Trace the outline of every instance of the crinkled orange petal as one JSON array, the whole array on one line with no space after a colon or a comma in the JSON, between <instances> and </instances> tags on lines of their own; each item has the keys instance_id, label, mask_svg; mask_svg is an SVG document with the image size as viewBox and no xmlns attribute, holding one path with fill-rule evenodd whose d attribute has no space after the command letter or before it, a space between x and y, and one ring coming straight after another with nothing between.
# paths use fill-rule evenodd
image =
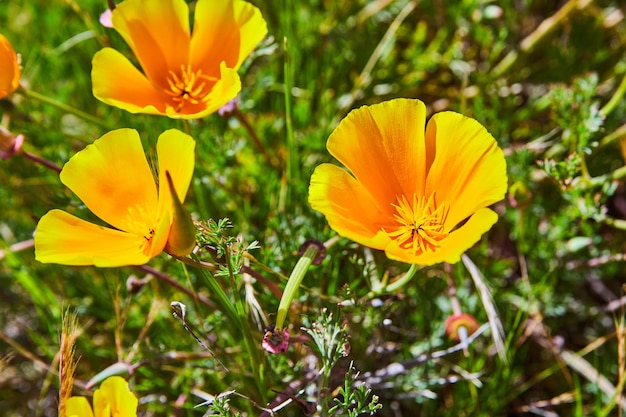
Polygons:
<instances>
[{"instance_id":1,"label":"crinkled orange petal","mask_svg":"<svg viewBox=\"0 0 626 417\"><path fill-rule=\"evenodd\" d=\"M94 417L92 409L86 397L79 396L75 396L68 399L66 403L66 413L64 417Z\"/></svg>"},{"instance_id":2,"label":"crinkled orange petal","mask_svg":"<svg viewBox=\"0 0 626 417\"><path fill-rule=\"evenodd\" d=\"M157 88L125 57L117 51L111 48L105 48L95 54L92 63L92 81L93 95L99 100L109 105L121 108L132 113L143 113L161 115L166 112L166 106L170 99L163 91Z\"/></svg>"},{"instance_id":3,"label":"crinkled orange petal","mask_svg":"<svg viewBox=\"0 0 626 417\"><path fill-rule=\"evenodd\" d=\"M129 390L127 382L122 377L114 376L106 379L101 385L99 389L95 391L93 400L96 417L106 417L110 416L119 417L136 417L138 401L135 395Z\"/></svg>"},{"instance_id":4,"label":"crinkled orange petal","mask_svg":"<svg viewBox=\"0 0 626 417\"><path fill-rule=\"evenodd\" d=\"M51 210L40 219L35 232L35 256L38 261L44 263L55 263L67 265L93 265L101 267L115 267L129 265L141 265L149 261L152 257L142 252L142 247L145 243L144 237L100 226L83 220L61 210Z\"/></svg>"},{"instance_id":5,"label":"crinkled orange petal","mask_svg":"<svg viewBox=\"0 0 626 417\"><path fill-rule=\"evenodd\" d=\"M435 135L436 147L436 155L427 177L427 193L436 192L437 200L450 202L450 209L446 223L446 231L451 229L478 209L485 207L503 199L507 188L506 163L502 150L498 147L495 140L480 123L475 120L454 112L443 112L434 115L428 124L426 136L431 138Z\"/></svg>"},{"instance_id":6,"label":"crinkled orange petal","mask_svg":"<svg viewBox=\"0 0 626 417\"><path fill-rule=\"evenodd\" d=\"M389 237L380 231L389 218L381 210L365 188L347 172L341 168L331 164L322 164L316 168L311 178L308 200L312 208L322 213L326 218L331 228L341 235L364 245L377 249L384 249L389 242Z\"/></svg>"},{"instance_id":7,"label":"crinkled orange petal","mask_svg":"<svg viewBox=\"0 0 626 417\"><path fill-rule=\"evenodd\" d=\"M447 236L442 242L442 246L433 252L427 251L416 257L413 251L401 248L396 241L391 241L389 245L385 248L386 255L391 259L397 260L402 262L427 266L442 262L455 263L459 261L462 254L480 240L481 236L490 229L492 225L496 223L498 218L497 214L493 211L487 208L482 208L477 211L469 218L467 222Z\"/></svg>"},{"instance_id":8,"label":"crinkled orange petal","mask_svg":"<svg viewBox=\"0 0 626 417\"><path fill-rule=\"evenodd\" d=\"M181 202L184 202L193 175L195 160L195 142L192 137L173 128L162 133L159 137L157 145L157 150L159 169L159 218L166 214L171 216L172 206L172 200L165 172L168 171L171 176L174 187Z\"/></svg>"},{"instance_id":9,"label":"crinkled orange petal","mask_svg":"<svg viewBox=\"0 0 626 417\"><path fill-rule=\"evenodd\" d=\"M77 195L91 211L107 223L118 229L128 231L128 213L130 208L143 210L146 218L156 219L158 204L156 184L148 163L137 131L130 129L117 129L106 134L72 157L65 165L60 175L61 181Z\"/></svg>"},{"instance_id":10,"label":"crinkled orange petal","mask_svg":"<svg viewBox=\"0 0 626 417\"><path fill-rule=\"evenodd\" d=\"M426 175L426 152L424 138L424 129L426 113L424 104L420 100L397 99L370 106L364 106L349 113L340 123L328 139L327 147L330 153L348 168L356 178L390 216L396 211L391 205L397 203L397 198L403 195L411 197L415 194L419 195L423 193Z\"/></svg>"},{"instance_id":11,"label":"crinkled orange petal","mask_svg":"<svg viewBox=\"0 0 626 417\"><path fill-rule=\"evenodd\" d=\"M267 25L258 8L247 2L239 0L226 0L218 2L207 0L198 0L195 9L193 34L191 40L190 59L193 69L202 69L203 73L213 76L219 76L219 64L224 61L228 68L238 69L246 58L267 33Z\"/></svg>"},{"instance_id":12,"label":"crinkled orange petal","mask_svg":"<svg viewBox=\"0 0 626 417\"><path fill-rule=\"evenodd\" d=\"M172 106L166 108L165 115L171 118L186 119L192 119L201 118L213 113L237 95L241 89L240 79L235 69L227 68L225 62L220 65L220 78L211 89L210 93L197 104L186 104L183 112L177 112Z\"/></svg>"},{"instance_id":13,"label":"crinkled orange petal","mask_svg":"<svg viewBox=\"0 0 626 417\"><path fill-rule=\"evenodd\" d=\"M189 49L190 35L188 6L184 0L125 0L116 6L112 14L112 20L113 26L126 41L134 53L147 77L154 83L165 89L168 85L166 79L170 70L179 70L181 65L187 65L189 61Z\"/></svg>"},{"instance_id":14,"label":"crinkled orange petal","mask_svg":"<svg viewBox=\"0 0 626 417\"><path fill-rule=\"evenodd\" d=\"M7 97L15 91L19 85L20 75L21 77L21 71L16 53L7 38L0 34L0 99Z\"/></svg>"},{"instance_id":15,"label":"crinkled orange petal","mask_svg":"<svg viewBox=\"0 0 626 417\"><path fill-rule=\"evenodd\" d=\"M235 19L233 7L233 0L214 1L210 0L199 0L196 4L194 18L194 25L190 48L190 64L193 69L201 69L204 74L213 77L219 77L221 63L224 62L228 68L235 68L238 61L240 46L240 30Z\"/></svg>"}]
</instances>

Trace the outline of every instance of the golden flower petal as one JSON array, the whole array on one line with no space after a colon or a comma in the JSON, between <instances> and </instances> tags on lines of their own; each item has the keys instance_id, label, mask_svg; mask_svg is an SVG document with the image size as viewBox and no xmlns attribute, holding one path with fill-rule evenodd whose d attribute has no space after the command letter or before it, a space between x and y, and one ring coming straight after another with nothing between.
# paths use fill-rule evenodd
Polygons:
<instances>
[{"instance_id":1,"label":"golden flower petal","mask_svg":"<svg viewBox=\"0 0 626 417\"><path fill-rule=\"evenodd\" d=\"M490 205L503 199L507 188L506 162L502 151L491 134L477 121L454 112L443 112L434 115L428 123L426 137L436 142L436 155L428 173L426 189L428 193L436 191L439 201L448 201L451 206L446 223L446 230L450 230L477 210Z\"/></svg>"},{"instance_id":2,"label":"golden flower petal","mask_svg":"<svg viewBox=\"0 0 626 417\"><path fill-rule=\"evenodd\" d=\"M157 145L157 150L159 169L159 218L163 218L165 213L169 213L170 219L173 208L173 204L165 172L169 172L175 189L181 202L184 202L193 175L195 159L194 157L195 147L195 142L192 137L175 129L171 129L162 133L159 137Z\"/></svg>"},{"instance_id":3,"label":"golden flower petal","mask_svg":"<svg viewBox=\"0 0 626 417\"><path fill-rule=\"evenodd\" d=\"M94 417L92 409L86 397L79 396L75 396L68 399L66 403L66 413L64 417Z\"/></svg>"},{"instance_id":4,"label":"golden flower petal","mask_svg":"<svg viewBox=\"0 0 626 417\"><path fill-rule=\"evenodd\" d=\"M222 1L200 0L196 3L193 36L189 33L189 10L184 0L124 0L113 12L112 25L125 39L135 54L145 75L120 54L107 47L94 56L92 78L94 96L104 102L131 112L166 115L172 118L194 119L206 116L216 111L239 93L241 86L236 70L258 42L268 31L258 9L242 0L226 0Z\"/></svg>"},{"instance_id":5,"label":"golden flower petal","mask_svg":"<svg viewBox=\"0 0 626 417\"><path fill-rule=\"evenodd\" d=\"M233 68L238 69L250 53L254 50L257 45L267 34L267 24L263 18L260 10L246 1L234 0L234 14L237 25L240 31L240 38L239 55L236 66Z\"/></svg>"},{"instance_id":6,"label":"golden flower petal","mask_svg":"<svg viewBox=\"0 0 626 417\"><path fill-rule=\"evenodd\" d=\"M364 106L349 113L340 123L328 139L327 147L330 153L348 168L356 178L390 216L394 211L392 204L402 195L423 194L426 177L425 163L428 158L424 136L424 129L426 113L424 104L420 100L395 99L372 106Z\"/></svg>"},{"instance_id":7,"label":"golden flower petal","mask_svg":"<svg viewBox=\"0 0 626 417\"><path fill-rule=\"evenodd\" d=\"M21 74L21 71L17 55L7 38L0 34L0 64L0 90L0 99L4 98L12 94L18 87Z\"/></svg>"},{"instance_id":8,"label":"golden flower petal","mask_svg":"<svg viewBox=\"0 0 626 417\"><path fill-rule=\"evenodd\" d=\"M228 68L238 69L246 58L267 33L267 26L259 9L247 2L239 0L226 0L218 2L207 0L199 0L195 6L194 27L191 42L190 62L192 67L202 69L203 73L214 76L218 76L220 63L225 62Z\"/></svg>"},{"instance_id":9,"label":"golden flower petal","mask_svg":"<svg viewBox=\"0 0 626 417\"><path fill-rule=\"evenodd\" d=\"M101 267L111 267L146 264L154 254L150 253L146 254L142 249L146 242L143 237L93 224L78 218L61 210L52 210L40 219L35 234L35 256L38 261L44 263L55 263L69 265L95 265ZM161 247L156 253L161 252L166 242Z\"/></svg>"},{"instance_id":10,"label":"golden flower petal","mask_svg":"<svg viewBox=\"0 0 626 417\"><path fill-rule=\"evenodd\" d=\"M322 164L316 168L311 178L308 198L312 208L324 214L331 228L341 235L364 245L377 249L384 249L390 241L389 237L381 231L387 218L385 214L365 188L346 171L334 165L328 164Z\"/></svg>"},{"instance_id":11,"label":"golden flower petal","mask_svg":"<svg viewBox=\"0 0 626 417\"><path fill-rule=\"evenodd\" d=\"M160 115L165 113L169 98L163 91L158 89L125 57L117 51L111 48L105 48L95 54L92 63L92 81L93 95L99 100L109 105L121 108L132 113L143 113Z\"/></svg>"},{"instance_id":12,"label":"golden flower petal","mask_svg":"<svg viewBox=\"0 0 626 417\"><path fill-rule=\"evenodd\" d=\"M118 129L108 133L72 157L65 165L60 175L61 181L77 195L91 211L107 223L120 230L132 231L132 225L129 226L129 208L139 211L138 215L143 218L157 219L158 200L156 184L148 163L137 131L130 129Z\"/></svg>"},{"instance_id":13,"label":"golden flower petal","mask_svg":"<svg viewBox=\"0 0 626 417\"><path fill-rule=\"evenodd\" d=\"M167 77L170 70L177 69L182 65L188 64L190 35L188 6L184 0L125 0L116 7L112 14L112 20L113 26L129 45L135 55L148 78L162 88L168 88Z\"/></svg>"},{"instance_id":14,"label":"golden flower petal","mask_svg":"<svg viewBox=\"0 0 626 417\"><path fill-rule=\"evenodd\" d=\"M233 7L233 0L214 1L210 0L200 0L196 3L194 19L194 25L190 49L190 63L193 68L201 69L203 73L211 77L219 77L221 63L225 61L226 67L235 69L238 61L240 46L240 30L235 19Z\"/></svg>"},{"instance_id":15,"label":"golden flower petal","mask_svg":"<svg viewBox=\"0 0 626 417\"><path fill-rule=\"evenodd\" d=\"M93 400L94 410L97 417L107 417L111 416L118 417L136 417L138 401L134 394L129 390L127 382L122 377L114 376L106 379L101 385L99 389L95 391Z\"/></svg>"},{"instance_id":16,"label":"golden flower petal","mask_svg":"<svg viewBox=\"0 0 626 417\"><path fill-rule=\"evenodd\" d=\"M405 249L399 246L397 241L391 241L389 245L385 248L386 255L391 259L397 260L402 262L427 266L442 262L455 263L459 261L462 253L474 245L481 237L486 232L497 222L498 217L495 212L487 208L482 208L477 211L469 218L467 222L451 233L443 240L442 245L434 252L427 251L418 256L414 255L413 251Z\"/></svg>"}]
</instances>

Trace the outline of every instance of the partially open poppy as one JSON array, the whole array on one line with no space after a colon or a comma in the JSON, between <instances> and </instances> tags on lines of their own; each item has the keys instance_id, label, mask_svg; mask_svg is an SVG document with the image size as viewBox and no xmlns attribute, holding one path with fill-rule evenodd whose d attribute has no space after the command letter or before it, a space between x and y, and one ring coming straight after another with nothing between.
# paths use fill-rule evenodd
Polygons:
<instances>
[{"instance_id":1,"label":"partially open poppy","mask_svg":"<svg viewBox=\"0 0 626 417\"><path fill-rule=\"evenodd\" d=\"M497 220L497 213L486 207L503 199L507 188L506 164L503 153L492 136L475 120L454 112L444 112L433 115L426 126L426 107L420 100L397 99L353 110L337 127L328 139L327 148L350 172L331 164L322 164L314 170L309 189L309 201L313 208L324 214L331 227L338 233L366 246L385 251L389 258L412 264L429 265L441 262L457 263L462 253L473 245Z\"/></svg>"},{"instance_id":2,"label":"partially open poppy","mask_svg":"<svg viewBox=\"0 0 626 417\"><path fill-rule=\"evenodd\" d=\"M6 37L1 34L0 35L0 100L10 95L18 88L21 74L21 70L18 57L12 46Z\"/></svg>"},{"instance_id":3,"label":"partially open poppy","mask_svg":"<svg viewBox=\"0 0 626 417\"><path fill-rule=\"evenodd\" d=\"M144 264L165 249L170 253L181 256L190 253L195 244L195 230L190 230L191 219L188 213L182 209L181 204L185 197L193 174L195 141L189 136L177 130L167 130L159 136L157 147L159 180L157 184L147 160L137 131L130 129L118 129L108 133L72 157L65 165L60 174L61 181L76 194L91 211L114 228L106 227L87 222L61 210L52 210L40 219L35 234L35 246L36 258L39 262L72 265L93 265L107 267Z\"/></svg>"},{"instance_id":4,"label":"partially open poppy","mask_svg":"<svg viewBox=\"0 0 626 417\"><path fill-rule=\"evenodd\" d=\"M241 0L198 0L195 5L193 33L190 33L188 5L184 0L125 0L116 7L112 14L112 26L130 46L143 72L139 71L130 61L119 52L111 48L105 48L94 55L92 73L93 93L96 98L108 104L131 112L164 115L174 118L200 118L213 113L239 93L241 86L237 70L256 45L267 33L266 24L257 8Z\"/></svg>"}]
</instances>

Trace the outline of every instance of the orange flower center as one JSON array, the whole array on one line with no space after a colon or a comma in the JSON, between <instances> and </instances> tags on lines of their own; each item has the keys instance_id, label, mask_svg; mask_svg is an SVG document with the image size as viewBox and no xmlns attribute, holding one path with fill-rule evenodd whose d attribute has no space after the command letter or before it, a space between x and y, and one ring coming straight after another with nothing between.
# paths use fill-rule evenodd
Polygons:
<instances>
[{"instance_id":1,"label":"orange flower center","mask_svg":"<svg viewBox=\"0 0 626 417\"><path fill-rule=\"evenodd\" d=\"M176 112L180 112L186 104L195 105L201 102L206 98L218 78L208 76L202 73L202 70L193 71L189 66L181 65L179 73L169 70L167 80L170 90L166 90L166 94L172 97L175 105Z\"/></svg>"},{"instance_id":2,"label":"orange flower center","mask_svg":"<svg viewBox=\"0 0 626 417\"><path fill-rule=\"evenodd\" d=\"M398 198L398 204L392 204L397 211L393 218L399 223L397 229L389 232L388 233L391 238L397 240L401 248L411 250L417 255L421 254L429 250L433 251L441 246L441 241L447 237L448 233L444 231L444 226L449 210L449 202L444 202L439 205L437 204L434 192L427 200L425 196L418 197L414 195L411 203L405 196Z\"/></svg>"},{"instance_id":3,"label":"orange flower center","mask_svg":"<svg viewBox=\"0 0 626 417\"><path fill-rule=\"evenodd\" d=\"M128 208L124 225L124 231L143 237L145 241L141 244L141 250L144 252L148 251L155 233L155 228L153 225L153 216L143 207L139 205L135 205Z\"/></svg>"}]
</instances>

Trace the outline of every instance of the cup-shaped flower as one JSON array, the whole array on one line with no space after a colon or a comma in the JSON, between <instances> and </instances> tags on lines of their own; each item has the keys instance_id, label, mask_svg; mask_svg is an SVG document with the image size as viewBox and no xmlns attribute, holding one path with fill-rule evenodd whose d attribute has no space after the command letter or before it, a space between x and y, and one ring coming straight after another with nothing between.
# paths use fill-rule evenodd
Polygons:
<instances>
[{"instance_id":1,"label":"cup-shaped flower","mask_svg":"<svg viewBox=\"0 0 626 417\"><path fill-rule=\"evenodd\" d=\"M101 385L99 389L95 391L93 399L93 409L89 404L88 400L84 397L80 396L71 397L67 400L66 413L64 417L136 417L138 401L134 394L129 390L127 382L122 378L118 376L114 376L106 379Z\"/></svg>"},{"instance_id":2,"label":"cup-shaped flower","mask_svg":"<svg viewBox=\"0 0 626 417\"><path fill-rule=\"evenodd\" d=\"M164 250L179 256L189 253L193 249L196 234L188 228L191 220L188 213L179 206L185 198L193 174L195 141L189 136L175 129L164 131L157 141L158 173L158 186L146 157L137 131L130 129L117 129L106 134L72 157L65 165L60 174L61 182L75 193L92 212L113 228L90 223L61 210L51 210L40 219L35 232L35 246L36 258L39 262L72 265L92 265L106 267L144 264Z\"/></svg>"},{"instance_id":3,"label":"cup-shaped flower","mask_svg":"<svg viewBox=\"0 0 626 417\"><path fill-rule=\"evenodd\" d=\"M384 250L388 258L412 264L429 265L441 262L457 263L462 253L473 245L497 220L497 214L487 207L503 199L507 188L506 164L503 153L492 136L475 120L454 112L442 112L434 115L426 125L426 106L419 100L395 99L386 102L353 110L340 123L328 139L327 150L350 171L331 164L323 164L317 167L312 176L309 191L309 201L313 208L324 214L331 228L341 235L369 247Z\"/></svg>"},{"instance_id":4,"label":"cup-shaped flower","mask_svg":"<svg viewBox=\"0 0 626 417\"><path fill-rule=\"evenodd\" d=\"M6 37L0 34L0 100L10 95L18 88L21 72L18 56L10 43Z\"/></svg>"},{"instance_id":5,"label":"cup-shaped flower","mask_svg":"<svg viewBox=\"0 0 626 417\"><path fill-rule=\"evenodd\" d=\"M195 5L193 33L190 32L188 5L184 0L125 0L112 11L112 26L124 39L130 47L143 71L139 71L130 61L119 52L108 47L96 53L93 59L92 78L94 96L105 103L133 113L145 113L188 119L204 117L214 112L237 95L241 88L237 70L256 45L267 34L267 26L258 9L243 0L198 0Z\"/></svg>"}]
</instances>

